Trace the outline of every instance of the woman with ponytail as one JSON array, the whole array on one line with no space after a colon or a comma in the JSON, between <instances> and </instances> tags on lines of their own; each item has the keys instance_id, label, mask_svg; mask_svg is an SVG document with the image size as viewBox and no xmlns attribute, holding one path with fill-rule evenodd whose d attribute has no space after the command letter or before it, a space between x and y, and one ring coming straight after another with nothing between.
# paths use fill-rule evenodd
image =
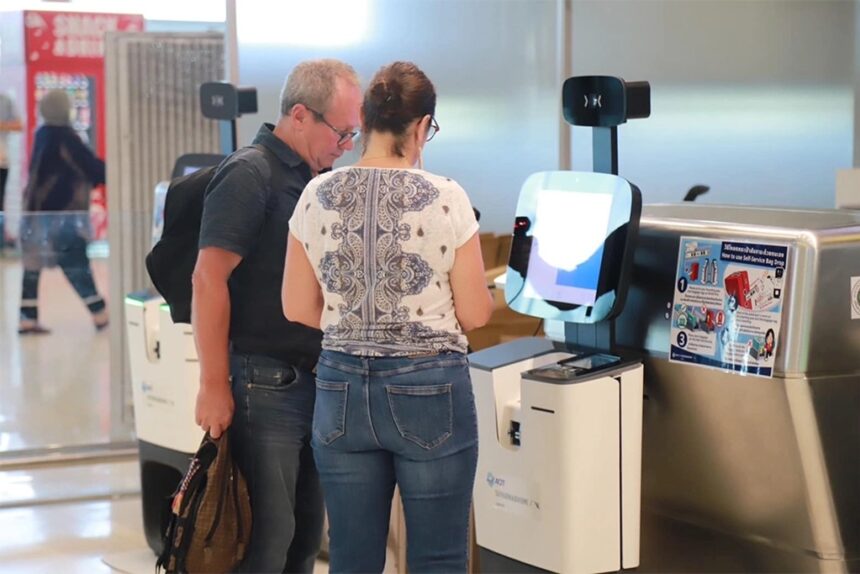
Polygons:
<instances>
[{"instance_id":1,"label":"woman with ponytail","mask_svg":"<svg viewBox=\"0 0 860 574\"><path fill-rule=\"evenodd\" d=\"M291 220L282 298L287 319L323 329L323 350L318 366L312 444L323 487L330 525L330 572L382 572L394 485L400 488L407 528L407 559L409 572L465 572L467 567L468 525L477 454L477 424L466 355L466 331L485 325L491 315L492 301L486 285L475 216L465 191L450 178L423 170L422 151L440 128L435 116L436 94L432 83L416 65L399 61L378 70L365 94L362 107L363 152L359 163L318 176L307 185Z\"/></svg>"}]
</instances>

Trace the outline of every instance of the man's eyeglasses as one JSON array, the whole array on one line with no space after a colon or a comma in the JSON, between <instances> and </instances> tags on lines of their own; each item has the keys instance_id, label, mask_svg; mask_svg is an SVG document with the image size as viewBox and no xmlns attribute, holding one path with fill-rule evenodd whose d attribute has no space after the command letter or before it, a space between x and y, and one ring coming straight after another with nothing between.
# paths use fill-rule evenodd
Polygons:
<instances>
[{"instance_id":1,"label":"man's eyeglasses","mask_svg":"<svg viewBox=\"0 0 860 574\"><path fill-rule=\"evenodd\" d=\"M428 142L441 130L438 123L434 116L431 116L430 124L427 131L426 140L424 140Z\"/></svg>"},{"instance_id":2,"label":"man's eyeglasses","mask_svg":"<svg viewBox=\"0 0 860 574\"><path fill-rule=\"evenodd\" d=\"M314 115L317 120L322 122L340 137L337 142L337 146L341 146L354 139L358 135L359 131L352 131L340 130L335 127L326 120L323 114L306 105L304 106Z\"/></svg>"}]
</instances>

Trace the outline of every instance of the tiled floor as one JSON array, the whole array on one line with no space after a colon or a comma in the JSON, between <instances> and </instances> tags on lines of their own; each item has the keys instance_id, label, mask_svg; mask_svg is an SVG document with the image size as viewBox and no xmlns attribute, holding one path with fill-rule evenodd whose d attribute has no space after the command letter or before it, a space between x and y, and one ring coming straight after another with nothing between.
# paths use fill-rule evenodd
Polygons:
<instances>
[{"instance_id":1,"label":"tiled floor","mask_svg":"<svg viewBox=\"0 0 860 574\"><path fill-rule=\"evenodd\" d=\"M126 499L29 506L0 510L0 570L2 574L93 573L108 573L113 570L102 559L116 554L131 553L145 554L146 545L140 525L140 497ZM151 574L154 564L154 556L145 572Z\"/></svg>"},{"instance_id":2,"label":"tiled floor","mask_svg":"<svg viewBox=\"0 0 860 574\"><path fill-rule=\"evenodd\" d=\"M85 501L119 497L138 496L140 492L139 465L136 459L128 456L123 459L111 462L71 464L4 471L0 471L0 509L33 505L43 505L70 500ZM0 538L5 530L0 529Z\"/></svg>"},{"instance_id":3,"label":"tiled floor","mask_svg":"<svg viewBox=\"0 0 860 574\"><path fill-rule=\"evenodd\" d=\"M144 538L137 460L120 462L61 466L44 469L0 472L0 574L100 574L104 573L153 574L155 557ZM318 560L315 574L327 572L327 563Z\"/></svg>"}]
</instances>

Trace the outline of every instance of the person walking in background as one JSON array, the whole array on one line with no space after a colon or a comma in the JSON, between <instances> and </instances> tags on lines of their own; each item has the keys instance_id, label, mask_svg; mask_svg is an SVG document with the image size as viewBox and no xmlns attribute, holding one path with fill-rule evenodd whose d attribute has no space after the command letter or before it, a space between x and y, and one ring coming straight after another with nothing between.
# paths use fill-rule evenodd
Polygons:
<instances>
[{"instance_id":1,"label":"person walking in background","mask_svg":"<svg viewBox=\"0 0 860 574\"><path fill-rule=\"evenodd\" d=\"M321 543L324 514L321 488L310 445L311 422L315 395L313 372L319 356L321 332L283 318L280 293L290 217L307 182L352 147L359 121L361 91L353 68L336 60L316 60L300 63L291 72L282 91L278 122L261 126L252 146L238 150L222 163L207 190L202 217L198 258L193 275L192 325L200 363L200 385L196 405L196 422L215 439L229 427L231 448L248 483L253 519L249 548L239 572L312 572Z\"/></svg>"},{"instance_id":2,"label":"person walking in background","mask_svg":"<svg viewBox=\"0 0 860 574\"><path fill-rule=\"evenodd\" d=\"M383 570L391 504L395 483L400 487L406 522L408 571L413 572L467 572L469 514L477 459L477 421L466 355L466 331L486 324L492 312L492 299L486 285L476 219L465 191L452 179L422 170L422 148L439 129L435 116L436 93L428 77L413 63L397 62L383 68L374 76L362 103L363 154L358 164L318 176L307 186L292 217L282 293L286 318L323 330L322 351L317 372L312 444L323 487L330 526L330 572L379 572Z\"/></svg>"},{"instance_id":3,"label":"person walking in background","mask_svg":"<svg viewBox=\"0 0 860 574\"><path fill-rule=\"evenodd\" d=\"M54 90L46 93L37 105L44 124L36 131L30 162L28 183L24 195L24 213L22 218L20 235L23 267L22 295L18 333L23 334L44 334L50 331L38 322L38 287L42 268L59 265L68 280L90 311L95 328L101 330L108 326L108 316L104 299L97 291L87 253L87 247L90 236L89 201L92 188L105 182L105 164L82 141L71 126L71 102L65 91Z\"/></svg>"},{"instance_id":4,"label":"person walking in background","mask_svg":"<svg viewBox=\"0 0 860 574\"><path fill-rule=\"evenodd\" d=\"M22 128L22 123L12 100L7 94L0 92L0 254L9 242L8 235L5 230L5 197L10 165L9 152L9 135L13 132L20 132Z\"/></svg>"}]
</instances>

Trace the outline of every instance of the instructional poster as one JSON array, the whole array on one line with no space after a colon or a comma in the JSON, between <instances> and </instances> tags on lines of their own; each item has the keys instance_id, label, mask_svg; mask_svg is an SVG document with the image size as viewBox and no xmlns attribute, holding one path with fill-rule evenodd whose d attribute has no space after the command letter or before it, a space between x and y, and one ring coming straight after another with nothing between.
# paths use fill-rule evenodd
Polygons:
<instances>
[{"instance_id":1,"label":"instructional poster","mask_svg":"<svg viewBox=\"0 0 860 574\"><path fill-rule=\"evenodd\" d=\"M688 363L771 378L781 321L788 253L788 246L744 241L727 241L681 236L671 317L670 361Z\"/></svg>"}]
</instances>

